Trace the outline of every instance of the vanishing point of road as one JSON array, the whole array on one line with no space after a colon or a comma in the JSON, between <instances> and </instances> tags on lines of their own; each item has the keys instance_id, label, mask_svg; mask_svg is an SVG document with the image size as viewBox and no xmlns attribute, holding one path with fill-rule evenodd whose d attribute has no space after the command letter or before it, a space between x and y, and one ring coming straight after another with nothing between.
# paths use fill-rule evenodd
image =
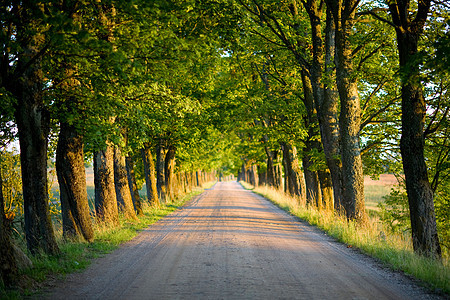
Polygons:
<instances>
[{"instance_id":1,"label":"vanishing point of road","mask_svg":"<svg viewBox=\"0 0 450 300\"><path fill-rule=\"evenodd\" d=\"M58 283L45 295L50 299L272 299L438 299L402 275L387 270L373 260L335 241L323 233L287 214L262 197L243 189L238 182L219 182L214 186L175 212L143 231L135 238L112 253L96 260L85 272L70 275L62 282Z\"/></svg>"}]
</instances>

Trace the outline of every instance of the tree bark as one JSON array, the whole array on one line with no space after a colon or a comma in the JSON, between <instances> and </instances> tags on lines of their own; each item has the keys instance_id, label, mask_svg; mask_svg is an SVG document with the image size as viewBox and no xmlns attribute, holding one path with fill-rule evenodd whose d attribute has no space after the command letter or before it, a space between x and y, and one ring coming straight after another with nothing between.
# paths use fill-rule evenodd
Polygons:
<instances>
[{"instance_id":1,"label":"tree bark","mask_svg":"<svg viewBox=\"0 0 450 300\"><path fill-rule=\"evenodd\" d=\"M287 192L292 196L301 196L302 194L299 177L301 174L295 171L300 169L297 156L295 155L293 147L287 143L283 142L282 141L281 146L283 153L283 159L285 162L285 180L287 187Z\"/></svg>"},{"instance_id":2,"label":"tree bark","mask_svg":"<svg viewBox=\"0 0 450 300\"><path fill-rule=\"evenodd\" d=\"M144 171L145 175L146 185L147 198L150 204L155 205L159 205L159 197L157 187L157 179L155 175L156 173L155 163L153 157L150 145L144 145L144 148L141 149L141 153L144 165Z\"/></svg>"},{"instance_id":3,"label":"tree bark","mask_svg":"<svg viewBox=\"0 0 450 300\"><path fill-rule=\"evenodd\" d=\"M393 22L396 26L397 42L399 53L399 61L402 77L402 133L400 145L410 212L413 246L415 251L426 256L441 258L441 250L437 230L433 198L433 191L429 182L427 168L424 155L424 147L425 141L424 128L426 112L426 104L420 79L420 67L418 57L418 44L431 4L430 0L419 1L417 14L414 20L410 20L409 1L393 1L389 3L389 7Z\"/></svg>"},{"instance_id":4,"label":"tree bark","mask_svg":"<svg viewBox=\"0 0 450 300\"><path fill-rule=\"evenodd\" d=\"M134 167L135 166L134 161L132 156L127 156L126 159L126 166L128 182L130 190L130 194L131 194L134 207L137 214L139 216L143 215L142 202L140 197L135 174Z\"/></svg>"},{"instance_id":5,"label":"tree bark","mask_svg":"<svg viewBox=\"0 0 450 300\"><path fill-rule=\"evenodd\" d=\"M310 153L315 150L321 153L321 145L316 139L318 132L316 132L316 124L318 123L316 111L314 107L314 98L312 85L310 80L303 70L301 74L304 93L304 104L307 112L305 120L305 126L308 130L308 134L307 138L304 142L305 146L302 157L306 187L306 200L308 204L313 204L318 207L322 201L322 197L320 189L319 180L317 172L312 170L314 164Z\"/></svg>"},{"instance_id":6,"label":"tree bark","mask_svg":"<svg viewBox=\"0 0 450 300\"><path fill-rule=\"evenodd\" d=\"M173 145L169 146L165 157L164 166L164 171L166 191L167 198L173 201L175 198L175 190L174 186L175 186L174 178L175 158L176 149Z\"/></svg>"},{"instance_id":7,"label":"tree bark","mask_svg":"<svg viewBox=\"0 0 450 300\"><path fill-rule=\"evenodd\" d=\"M43 40L43 36L35 35L23 46L23 53L18 60L18 69L26 69L20 77L14 83L13 93L17 100L15 115L19 138L23 189L25 225L25 234L29 251L33 254L41 252L49 254L56 254L60 252L54 235L49 208L49 200L47 186L47 139L49 131L50 120L49 113L45 107L42 94L44 87L43 81L44 76L41 67L41 60L38 55ZM29 61L38 56L30 66L25 67Z\"/></svg>"},{"instance_id":8,"label":"tree bark","mask_svg":"<svg viewBox=\"0 0 450 300\"><path fill-rule=\"evenodd\" d=\"M321 19L323 14L318 1L311 1L305 6L309 14L312 31L313 54L313 58L310 71L311 84L314 96L314 102L317 113L322 143L328 167L330 171L332 180L334 197L336 205L335 210L340 211L343 194L341 162L339 158L339 153L340 146L339 142L338 107L338 98L334 90L333 85L326 85L323 81L324 71L332 76L333 72L329 67L332 63L332 54L334 51L334 28L331 21L330 14L327 15L327 24L325 32L325 42L324 44L322 33L322 24Z\"/></svg>"},{"instance_id":9,"label":"tree bark","mask_svg":"<svg viewBox=\"0 0 450 300\"><path fill-rule=\"evenodd\" d=\"M18 270L15 259L13 246L10 237L11 230L10 229L10 225L6 218L4 210L4 201L2 188L3 184L2 178L0 172L0 285L3 283L7 287L13 286L17 278Z\"/></svg>"},{"instance_id":10,"label":"tree bark","mask_svg":"<svg viewBox=\"0 0 450 300\"><path fill-rule=\"evenodd\" d=\"M240 170L238 176L238 181L246 181L245 166L245 162L243 162Z\"/></svg>"},{"instance_id":11,"label":"tree bark","mask_svg":"<svg viewBox=\"0 0 450 300\"><path fill-rule=\"evenodd\" d=\"M260 186L267 185L268 185L267 182L267 172L263 172L259 171L259 182Z\"/></svg>"},{"instance_id":12,"label":"tree bark","mask_svg":"<svg viewBox=\"0 0 450 300\"><path fill-rule=\"evenodd\" d=\"M114 183L114 150L112 145L107 145L106 149L98 151L94 153L94 173L95 195L95 201L96 215L99 220L115 225L119 224L117 200Z\"/></svg>"},{"instance_id":13,"label":"tree bark","mask_svg":"<svg viewBox=\"0 0 450 300\"><path fill-rule=\"evenodd\" d=\"M274 151L270 150L268 146L265 146L265 150L267 157L267 175L266 179L268 185L277 189L279 189L281 185L281 175L276 163L277 161L277 151Z\"/></svg>"},{"instance_id":14,"label":"tree bark","mask_svg":"<svg viewBox=\"0 0 450 300\"><path fill-rule=\"evenodd\" d=\"M319 180L322 197L322 202L323 203L319 204L319 208L324 208L328 210L332 210L334 206L333 197L333 188L331 176L329 170L319 170L318 173Z\"/></svg>"},{"instance_id":15,"label":"tree bark","mask_svg":"<svg viewBox=\"0 0 450 300\"><path fill-rule=\"evenodd\" d=\"M56 168L58 181L60 189L60 196L63 225L63 235L67 238L84 238L87 242L92 242L94 238L94 233L91 220L86 185L86 178L84 162L83 137L79 134L74 126L61 121L59 136L56 153Z\"/></svg>"},{"instance_id":16,"label":"tree bark","mask_svg":"<svg viewBox=\"0 0 450 300\"><path fill-rule=\"evenodd\" d=\"M279 151L275 152L275 161L276 163L274 165L274 174L275 186L274 186L277 190L281 190L283 188L282 171L282 158L279 158L278 152Z\"/></svg>"},{"instance_id":17,"label":"tree bark","mask_svg":"<svg viewBox=\"0 0 450 300\"><path fill-rule=\"evenodd\" d=\"M351 82L351 58L346 58L351 56L350 44L345 49L339 56L337 66L338 87L341 101L340 126L343 191L343 204L346 214L349 219L365 219L364 196L364 184L359 135L361 120L360 116L361 112L359 99L356 82Z\"/></svg>"},{"instance_id":18,"label":"tree bark","mask_svg":"<svg viewBox=\"0 0 450 300\"><path fill-rule=\"evenodd\" d=\"M121 149L117 145L114 148L114 177L115 189L118 206L118 210L123 213L125 218L130 219L137 219L136 214L134 208L129 186L128 181L126 166L125 157L122 153Z\"/></svg>"},{"instance_id":19,"label":"tree bark","mask_svg":"<svg viewBox=\"0 0 450 300\"><path fill-rule=\"evenodd\" d=\"M314 98L314 103L317 113L321 139L326 159L326 162L331 174L335 206L337 212L341 207L341 202L343 189L342 184L342 174L340 156L338 113L339 102L334 88L335 84L329 85L323 80L325 71L328 77L334 78L334 65L332 58L334 51L335 39L334 26L331 15L327 13L327 25L325 29L325 43L322 34L322 20L323 10L322 2L318 0L313 0L302 2L309 16L311 27L312 51L312 62L309 64L303 56L299 54L294 45L287 44L288 48L292 51L298 62L301 67L303 73L308 73L307 76L311 82ZM293 0L290 6L290 10L294 18L298 18L298 2ZM293 28L302 28L303 24L297 23ZM297 36L302 39L304 38L302 32L298 31Z\"/></svg>"},{"instance_id":20,"label":"tree bark","mask_svg":"<svg viewBox=\"0 0 450 300\"><path fill-rule=\"evenodd\" d=\"M330 9L334 19L336 39L335 40L335 57L337 86L340 98L341 108L339 119L341 144L342 176L343 188L343 205L347 218L352 219L365 220L366 216L364 204L364 185L359 136L361 121L361 111L355 72L354 71L352 61L352 50L349 39L355 22L354 18L359 0L352 0L346 1L344 6L342 2L338 0L327 0L327 4Z\"/></svg>"},{"instance_id":21,"label":"tree bark","mask_svg":"<svg viewBox=\"0 0 450 300\"><path fill-rule=\"evenodd\" d=\"M324 95L323 102L315 105L320 105L320 110L318 110L319 121L322 141L324 151L331 177L334 208L339 213L343 205L343 193L342 170L342 164L340 158L340 144L338 116L338 110L339 102L338 93L334 84L324 84ZM334 69L335 35L334 21L331 12L327 10L326 26L325 53L325 71L336 83L336 73Z\"/></svg>"},{"instance_id":22,"label":"tree bark","mask_svg":"<svg viewBox=\"0 0 450 300\"><path fill-rule=\"evenodd\" d=\"M165 174L165 158L166 152L162 143L162 141L160 141L157 146L156 149L156 171L157 187L157 191L160 201L164 201L166 193Z\"/></svg>"},{"instance_id":23,"label":"tree bark","mask_svg":"<svg viewBox=\"0 0 450 300\"><path fill-rule=\"evenodd\" d=\"M201 177L202 173L202 171L201 170L197 170L196 173L196 186L198 187L202 186L203 182Z\"/></svg>"},{"instance_id":24,"label":"tree bark","mask_svg":"<svg viewBox=\"0 0 450 300\"><path fill-rule=\"evenodd\" d=\"M259 185L258 175L257 170L257 166L254 164L252 164L249 168L248 172L249 178L249 183L255 187L258 187Z\"/></svg>"}]
</instances>

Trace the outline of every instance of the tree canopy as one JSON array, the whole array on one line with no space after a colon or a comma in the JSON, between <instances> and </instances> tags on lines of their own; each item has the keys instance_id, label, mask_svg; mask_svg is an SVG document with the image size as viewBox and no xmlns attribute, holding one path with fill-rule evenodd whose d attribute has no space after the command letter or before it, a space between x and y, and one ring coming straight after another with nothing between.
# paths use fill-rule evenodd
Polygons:
<instances>
[{"instance_id":1,"label":"tree canopy","mask_svg":"<svg viewBox=\"0 0 450 300\"><path fill-rule=\"evenodd\" d=\"M67 130L67 137L80 138L81 155L91 156L110 147L120 148L122 155L136 160L136 166L152 162L148 169L165 191L173 190L172 184L184 182L181 174L208 172L224 175L249 173L253 181L278 187L303 198L307 203L332 207L349 218L363 222L365 217L363 175L377 176L382 173L393 173L406 180L406 192L410 198L421 193L411 188L418 182L427 181L429 220L437 219L437 229L418 229L414 216L421 206L410 205L414 239L417 232L430 231L430 236L418 238L416 250L434 256L440 256L439 241L448 251L449 235L448 213L450 200L449 79L449 4L436 1L316 1L274 1L268 0L206 1L119 1L35 0L23 2L5 0L0 7L1 40L0 79L0 135L2 148L18 138L21 146L22 171L41 169L33 178L42 178L41 188L46 186L47 157L53 156L48 140ZM48 219L48 195L24 176L24 202ZM28 246L31 251L58 253L51 236L51 223L39 232L29 231L30 238ZM421 178L410 177L411 170L401 167L407 156L409 164L420 165ZM42 222L42 217L27 216L31 223ZM408 108L412 102L415 106L415 120ZM39 166L30 162L37 157L41 160ZM140 157L143 148L151 158ZM417 196L414 202L426 201Z\"/></svg>"}]
</instances>

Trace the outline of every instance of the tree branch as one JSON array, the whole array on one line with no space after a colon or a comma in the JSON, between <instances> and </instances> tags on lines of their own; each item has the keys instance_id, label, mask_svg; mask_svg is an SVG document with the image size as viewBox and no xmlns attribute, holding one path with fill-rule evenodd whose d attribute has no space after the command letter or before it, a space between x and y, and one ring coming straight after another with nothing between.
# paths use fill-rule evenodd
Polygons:
<instances>
[{"instance_id":1,"label":"tree branch","mask_svg":"<svg viewBox=\"0 0 450 300\"><path fill-rule=\"evenodd\" d=\"M385 47L385 44L383 43L375 49L363 58L360 61L357 68L358 72L360 70L364 62L371 57L377 53L381 48Z\"/></svg>"},{"instance_id":2,"label":"tree branch","mask_svg":"<svg viewBox=\"0 0 450 300\"><path fill-rule=\"evenodd\" d=\"M362 107L362 108L363 113L366 109L369 102L372 98L384 85L387 81L387 79L378 83L377 87L375 87L367 98Z\"/></svg>"},{"instance_id":3,"label":"tree branch","mask_svg":"<svg viewBox=\"0 0 450 300\"><path fill-rule=\"evenodd\" d=\"M265 40L277 46L281 47L286 48L286 46L282 44L276 42L272 40L255 30L250 30L250 33L252 33L261 37Z\"/></svg>"},{"instance_id":4,"label":"tree branch","mask_svg":"<svg viewBox=\"0 0 450 300\"><path fill-rule=\"evenodd\" d=\"M447 107L442 117L438 123L433 127L431 127L431 126L436 118L439 107L438 107L435 112L427 128L424 132L424 138L437 131L440 127L445 119L446 119L450 109L450 107Z\"/></svg>"},{"instance_id":5,"label":"tree branch","mask_svg":"<svg viewBox=\"0 0 450 300\"><path fill-rule=\"evenodd\" d=\"M395 28L397 27L394 23L376 14L377 11L387 11L387 9L384 9L380 8L378 9L374 9L367 11L357 13L356 15L359 16L369 15L372 16L378 20L387 24Z\"/></svg>"},{"instance_id":6,"label":"tree branch","mask_svg":"<svg viewBox=\"0 0 450 300\"><path fill-rule=\"evenodd\" d=\"M397 97L393 99L389 102L389 103L377 111L375 112L370 116L363 122L362 122L360 127L360 131L367 125L375 122L372 120L380 114L384 112L396 101L402 97Z\"/></svg>"}]
</instances>

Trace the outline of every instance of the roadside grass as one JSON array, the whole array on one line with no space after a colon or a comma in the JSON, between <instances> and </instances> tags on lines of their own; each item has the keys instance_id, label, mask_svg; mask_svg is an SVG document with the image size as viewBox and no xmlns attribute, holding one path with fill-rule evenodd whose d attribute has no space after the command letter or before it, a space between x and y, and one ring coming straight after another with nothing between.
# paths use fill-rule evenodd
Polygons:
<instances>
[{"instance_id":1,"label":"roadside grass","mask_svg":"<svg viewBox=\"0 0 450 300\"><path fill-rule=\"evenodd\" d=\"M95 238L92 243L76 240L65 240L62 236L61 226L56 226L57 231L55 232L61 252L55 256L42 255L29 256L33 264L32 268L21 271L21 278L18 289L10 290L6 290L0 287L0 299L21 299L24 297L34 295L47 286L49 280L62 279L65 275L83 270L90 265L91 261L95 258L100 257L116 249L122 244L134 238L139 232L155 222L173 212L188 201L200 194L206 189L211 187L215 182L210 182L205 184L200 188L195 188L189 193L173 201L156 206L152 206L144 201L143 210L144 214L136 220L128 220L120 215L120 225L116 227L103 223L94 223Z\"/></svg>"},{"instance_id":2,"label":"roadside grass","mask_svg":"<svg viewBox=\"0 0 450 300\"><path fill-rule=\"evenodd\" d=\"M395 270L401 271L421 281L423 285L439 293L450 294L450 268L449 257L445 257L440 261L424 257L414 253L410 237L399 234L394 234L386 228L384 226L375 215L371 214L369 220L366 224L359 224L355 222L347 221L346 217L338 216L333 212L325 210L319 210L313 206L305 207L295 198L269 187L259 187L255 188L247 183L240 182L246 189L250 189L254 192L268 199L282 209L319 228L339 241L348 245L348 247L354 247L359 249L364 253L378 259L387 266Z\"/></svg>"}]
</instances>

